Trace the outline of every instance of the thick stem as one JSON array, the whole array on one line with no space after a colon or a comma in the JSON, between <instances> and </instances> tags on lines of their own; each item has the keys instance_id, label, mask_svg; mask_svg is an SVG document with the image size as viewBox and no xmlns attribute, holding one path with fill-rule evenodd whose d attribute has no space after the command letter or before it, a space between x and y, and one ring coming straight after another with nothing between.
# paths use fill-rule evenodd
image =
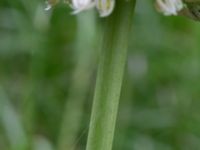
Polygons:
<instances>
[{"instance_id":1,"label":"thick stem","mask_svg":"<svg viewBox=\"0 0 200 150\"><path fill-rule=\"evenodd\" d=\"M102 54L100 58L100 63L97 78L94 100L88 138L87 146L86 150L111 150L113 141L116 120L121 89L125 65L126 61L127 49L129 38L129 34L132 26L134 9L135 4L135 0L128 0L130 1L122 0L117 0L115 10L112 15L105 20L105 30L102 49Z\"/></svg>"}]
</instances>

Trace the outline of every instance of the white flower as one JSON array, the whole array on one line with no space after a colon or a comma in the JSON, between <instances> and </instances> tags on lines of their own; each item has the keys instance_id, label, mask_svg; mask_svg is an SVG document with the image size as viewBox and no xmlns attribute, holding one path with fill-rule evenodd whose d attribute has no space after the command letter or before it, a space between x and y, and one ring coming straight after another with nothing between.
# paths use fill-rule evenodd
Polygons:
<instances>
[{"instance_id":1,"label":"white flower","mask_svg":"<svg viewBox=\"0 0 200 150\"><path fill-rule=\"evenodd\" d=\"M99 13L101 17L105 17L111 14L114 8L115 4L115 0L72 0L71 2L71 6L74 10L73 14L76 14L82 11L87 10L91 8L96 7L99 12Z\"/></svg>"},{"instance_id":2,"label":"white flower","mask_svg":"<svg viewBox=\"0 0 200 150\"><path fill-rule=\"evenodd\" d=\"M96 8L97 8L99 12L101 17L105 17L111 14L114 8L115 4L115 0L95 0L96 4Z\"/></svg>"},{"instance_id":3,"label":"white flower","mask_svg":"<svg viewBox=\"0 0 200 150\"><path fill-rule=\"evenodd\" d=\"M115 4L115 1L117 0L64 0L64 2L70 5L73 10L72 14L76 14L81 12L92 8L96 8L98 11L101 17L105 17L111 14L114 8ZM60 0L47 0L47 7L44 9L47 10L51 9L53 5L57 3Z\"/></svg>"},{"instance_id":4,"label":"white flower","mask_svg":"<svg viewBox=\"0 0 200 150\"><path fill-rule=\"evenodd\" d=\"M73 14L76 14L80 12L91 8L95 6L95 4L93 0L72 0L71 8L72 7L74 9Z\"/></svg>"},{"instance_id":5,"label":"white flower","mask_svg":"<svg viewBox=\"0 0 200 150\"><path fill-rule=\"evenodd\" d=\"M45 10L47 11L51 9L52 7L52 5L47 2L46 1L46 5Z\"/></svg>"},{"instance_id":6,"label":"white flower","mask_svg":"<svg viewBox=\"0 0 200 150\"><path fill-rule=\"evenodd\" d=\"M170 15L177 15L179 11L183 9L184 7L184 2L183 4L182 0L156 0L157 7L159 10L160 11L165 15L169 16Z\"/></svg>"}]
</instances>

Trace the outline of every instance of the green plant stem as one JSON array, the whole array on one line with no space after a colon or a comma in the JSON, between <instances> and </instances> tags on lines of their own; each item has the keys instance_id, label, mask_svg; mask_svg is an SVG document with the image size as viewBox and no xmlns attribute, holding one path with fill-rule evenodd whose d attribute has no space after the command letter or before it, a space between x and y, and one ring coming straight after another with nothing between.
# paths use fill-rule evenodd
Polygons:
<instances>
[{"instance_id":1,"label":"green plant stem","mask_svg":"<svg viewBox=\"0 0 200 150\"><path fill-rule=\"evenodd\" d=\"M83 110L85 101L88 93L89 85L91 79L92 71L94 67L94 59L96 55L94 49L94 43L95 38L94 38L96 26L94 12L89 11L91 12L87 12L77 15L77 41L76 46L74 52L75 54L76 66L72 76L72 82L70 87L68 99L67 98L65 109L63 115L63 119L61 125L61 130L58 141L58 150L68 150L75 149L76 143L76 139L81 126L81 119L84 113Z\"/></svg>"},{"instance_id":2,"label":"green plant stem","mask_svg":"<svg viewBox=\"0 0 200 150\"><path fill-rule=\"evenodd\" d=\"M127 1L123 0L117 0L115 10L111 16L105 19L105 31L103 39L102 50L102 54L100 57L100 63L98 71L97 80L92 111L92 113L87 144L86 150L111 150L113 141L115 126L116 119L118 110L118 105L120 96L123 77L126 60L127 54L127 49L129 38L129 33L130 33L133 20L134 8L135 4L135 0L131 0Z\"/></svg>"}]
</instances>

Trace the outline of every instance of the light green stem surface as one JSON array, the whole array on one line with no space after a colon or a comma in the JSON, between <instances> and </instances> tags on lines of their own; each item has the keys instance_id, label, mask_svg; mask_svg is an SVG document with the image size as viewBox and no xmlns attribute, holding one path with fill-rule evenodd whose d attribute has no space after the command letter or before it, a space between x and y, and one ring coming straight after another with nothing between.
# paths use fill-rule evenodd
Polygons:
<instances>
[{"instance_id":1,"label":"light green stem surface","mask_svg":"<svg viewBox=\"0 0 200 150\"><path fill-rule=\"evenodd\" d=\"M75 59L77 63L74 72L72 76L72 82L70 87L68 99L67 98L65 109L63 115L63 119L61 125L61 130L58 141L58 150L67 150L76 149L77 139L79 129L80 131L81 125L81 119L84 113L84 103L86 99L88 92L89 88L89 84L91 79L92 72L94 64L95 53L94 48L95 42L95 36L94 38L96 28L95 17L94 13L90 11L91 12L85 12L81 14L77 15L77 25L78 23L77 32L77 41L76 46L74 51L75 53Z\"/></svg>"},{"instance_id":2,"label":"light green stem surface","mask_svg":"<svg viewBox=\"0 0 200 150\"><path fill-rule=\"evenodd\" d=\"M116 119L118 110L118 105L120 96L121 88L123 77L127 54L127 49L129 38L129 33L130 33L133 20L134 7L135 5L135 0L131 0L127 1L123 0L117 0L115 10L111 16L105 19L105 31L103 39L102 51L102 55L100 57L100 63L97 78L94 100L90 125L88 138L86 150L111 150L113 141L115 126Z\"/></svg>"}]
</instances>

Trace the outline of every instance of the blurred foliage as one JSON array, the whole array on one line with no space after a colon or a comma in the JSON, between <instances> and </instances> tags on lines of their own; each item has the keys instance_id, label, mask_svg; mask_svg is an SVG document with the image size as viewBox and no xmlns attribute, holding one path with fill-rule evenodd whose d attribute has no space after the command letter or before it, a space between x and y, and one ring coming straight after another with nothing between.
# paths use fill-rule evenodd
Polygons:
<instances>
[{"instance_id":1,"label":"blurred foliage","mask_svg":"<svg viewBox=\"0 0 200 150\"><path fill-rule=\"evenodd\" d=\"M96 17L89 17L94 12L82 13L77 16L71 15L71 11L69 7L63 4L59 4L49 11L44 11L45 5L44 1L33 1L17 0L13 1L1 0L0 3L0 149L3 150L50 150L57 149L62 150L58 143L69 133L62 134L63 129L75 126L74 132L70 132L73 138L71 145L65 149L84 149L87 135L91 107L95 81L95 77L98 59L99 50L98 49L101 37L101 27L100 18ZM166 17L162 16L156 12L153 5L153 1L138 0L135 17L133 19L133 30L130 38L130 42L127 66L120 105L119 114L116 130L116 135L113 149L120 150L200 150L200 93L200 45L199 41L200 37L200 30L199 23L187 19L182 17Z\"/></svg>"}]
</instances>

